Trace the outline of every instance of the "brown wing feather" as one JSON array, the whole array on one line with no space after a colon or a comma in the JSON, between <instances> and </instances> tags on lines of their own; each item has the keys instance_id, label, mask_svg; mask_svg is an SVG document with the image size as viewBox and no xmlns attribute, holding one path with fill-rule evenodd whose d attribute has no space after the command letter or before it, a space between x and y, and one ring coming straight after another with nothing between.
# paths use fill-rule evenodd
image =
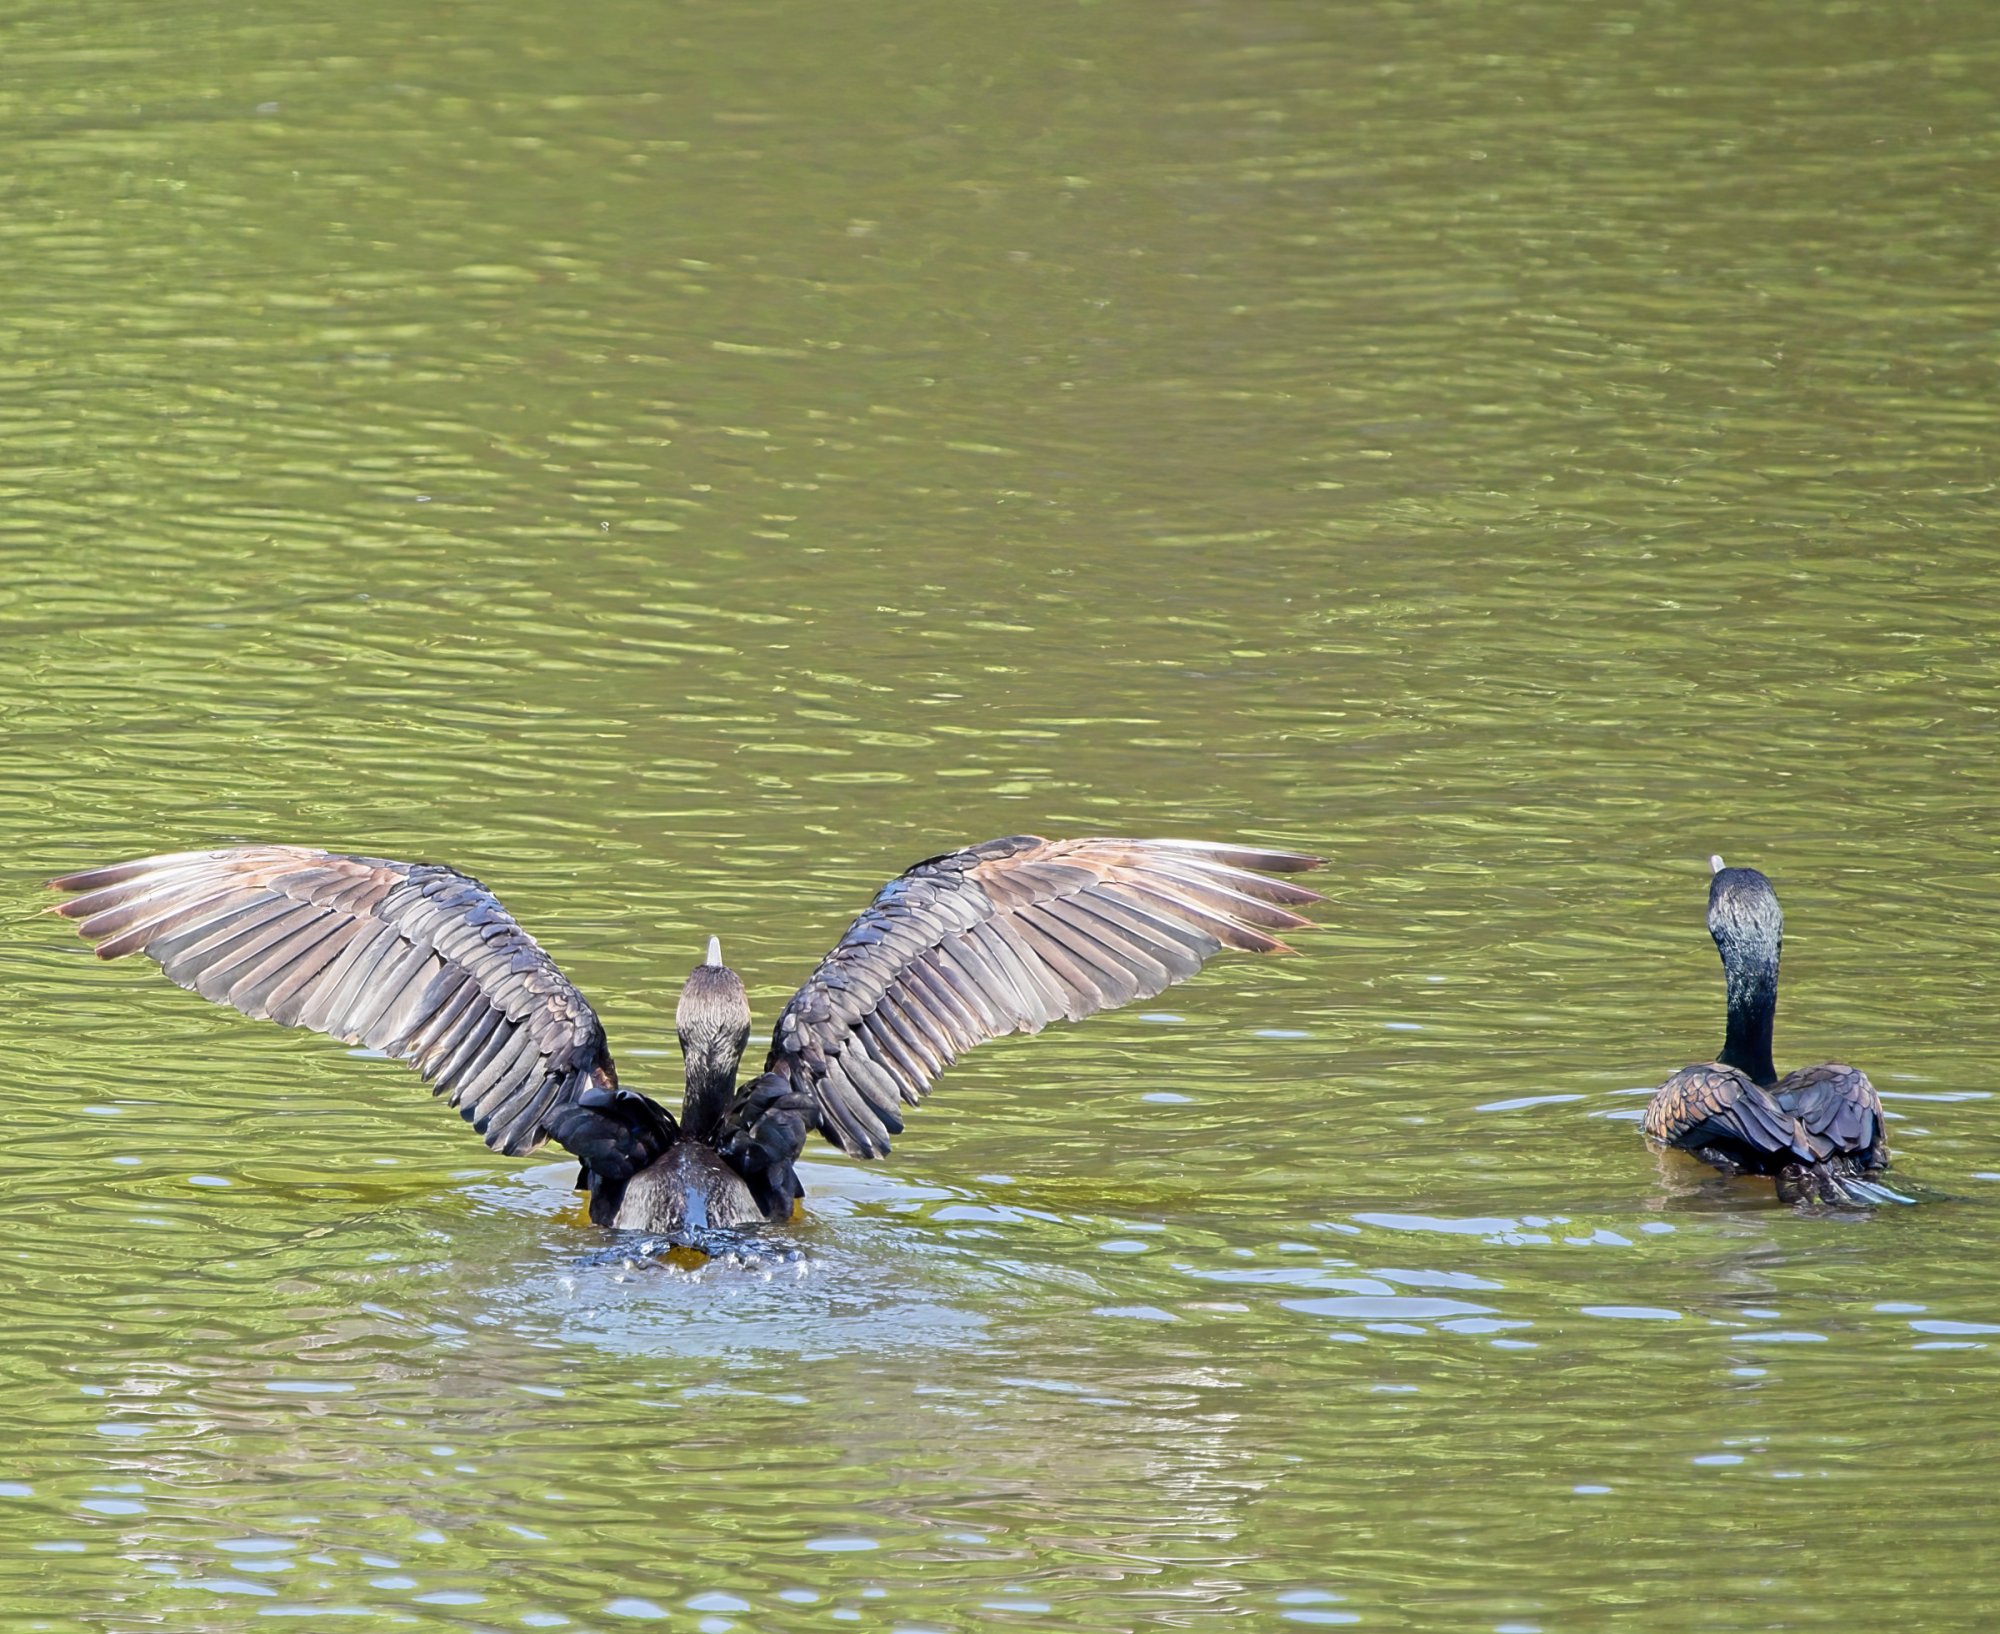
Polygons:
<instances>
[{"instance_id":1,"label":"brown wing feather","mask_svg":"<svg viewBox=\"0 0 2000 1634\"><path fill-rule=\"evenodd\" d=\"M1849 1155L1870 1169L1883 1167L1886 1160L1886 1126L1879 1096L1864 1072L1839 1063L1826 1063L1794 1071L1780 1081L1773 1093L1779 1105L1792 1112L1811 1140L1818 1158Z\"/></svg>"},{"instance_id":2,"label":"brown wing feather","mask_svg":"<svg viewBox=\"0 0 2000 1634\"><path fill-rule=\"evenodd\" d=\"M1715 1062L1682 1068L1665 1082L1649 1101L1643 1122L1645 1134L1663 1143L1703 1154L1711 1160L1749 1172L1779 1172L1787 1167L1850 1160L1861 1169L1879 1169L1886 1161L1885 1127L1879 1098L1865 1075L1853 1068L1831 1063L1796 1071L1766 1091L1738 1070Z\"/></svg>"},{"instance_id":3,"label":"brown wing feather","mask_svg":"<svg viewBox=\"0 0 2000 1634\"><path fill-rule=\"evenodd\" d=\"M1322 900L1316 892L1270 875L1313 869L1321 860L1294 852L1188 842L1100 838L1056 841L1017 835L920 862L882 890L792 998L777 1022L765 1073L811 1093L821 1134L855 1156L880 1156L902 1127L900 1107L919 1103L942 1068L979 1042L1144 998L1186 978L1223 946L1259 953L1290 952L1274 932L1310 925L1295 909Z\"/></svg>"},{"instance_id":4,"label":"brown wing feather","mask_svg":"<svg viewBox=\"0 0 2000 1634\"><path fill-rule=\"evenodd\" d=\"M1740 1070L1717 1063L1703 1063L1676 1071L1655 1093L1647 1107L1642 1126L1648 1136L1663 1143L1696 1152L1720 1154L1747 1172L1765 1172L1777 1162L1814 1156L1794 1117Z\"/></svg>"},{"instance_id":5,"label":"brown wing feather","mask_svg":"<svg viewBox=\"0 0 2000 1634\"><path fill-rule=\"evenodd\" d=\"M381 1050L416 1067L498 1152L524 1154L548 1138L553 1120L588 1090L614 1088L617 1075L597 1015L541 948L478 881L442 865L407 863L285 846L256 846L150 857L66 876L50 885L79 895L56 906L105 959L142 951L179 984L243 1012Z\"/></svg>"}]
</instances>

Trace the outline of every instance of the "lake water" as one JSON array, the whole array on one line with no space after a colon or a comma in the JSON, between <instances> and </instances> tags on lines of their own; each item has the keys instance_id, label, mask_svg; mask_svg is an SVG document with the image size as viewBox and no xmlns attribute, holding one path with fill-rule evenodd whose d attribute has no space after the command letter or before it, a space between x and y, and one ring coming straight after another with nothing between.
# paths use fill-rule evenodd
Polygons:
<instances>
[{"instance_id":1,"label":"lake water","mask_svg":"<svg viewBox=\"0 0 2000 1634\"><path fill-rule=\"evenodd\" d=\"M139 7L89 0L0 23L6 301L0 308L0 1107L0 1602L9 1629L739 1629L1977 1630L1998 1595L1995 747L2000 672L1994 164L2000 157L2000 32L1990 0L1879 8L1836 0L816 6L682 3ZM956 1067L881 1165L814 1149L807 1215L741 1264L651 1261L582 1223L558 1162L494 1158L402 1070L200 1004L139 962L102 966L42 906L47 875L123 855L260 838L453 861L493 886L599 1007L627 1082L673 1092L672 1002L711 932L749 982L761 1027L883 878L950 844L1019 831L1240 837L1322 851L1328 903L1290 961L1224 960L1150 1006L982 1050ZM1701 919L1710 851L1770 872L1791 918L1779 1061L1853 1060L1885 1091L1898 1178L1925 1201L1874 1216L1804 1213L1648 1154L1635 1127L1645 1088L1720 1042L1720 974Z\"/></svg>"}]
</instances>

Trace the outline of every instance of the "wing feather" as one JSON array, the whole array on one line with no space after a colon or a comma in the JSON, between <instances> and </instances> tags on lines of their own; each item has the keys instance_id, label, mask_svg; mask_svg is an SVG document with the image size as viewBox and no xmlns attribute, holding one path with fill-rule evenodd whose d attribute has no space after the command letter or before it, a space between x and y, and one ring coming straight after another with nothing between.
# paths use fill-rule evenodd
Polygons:
<instances>
[{"instance_id":1,"label":"wing feather","mask_svg":"<svg viewBox=\"0 0 2000 1634\"><path fill-rule=\"evenodd\" d=\"M1643 1124L1646 1135L1665 1144L1686 1149L1745 1172L1778 1173L1789 1165L1851 1160L1864 1169L1880 1168L1886 1160L1885 1130L1879 1098L1864 1074L1844 1065L1828 1064L1795 1071L1770 1090L1763 1089L1738 1070L1715 1062L1682 1068L1663 1084L1648 1103Z\"/></svg>"},{"instance_id":2,"label":"wing feather","mask_svg":"<svg viewBox=\"0 0 2000 1634\"><path fill-rule=\"evenodd\" d=\"M879 1024L908 1057L914 1082L925 1087L949 1063L950 1057L913 1018L902 1003L893 1001L880 1006L865 1018L871 1024Z\"/></svg>"},{"instance_id":3,"label":"wing feather","mask_svg":"<svg viewBox=\"0 0 2000 1634\"><path fill-rule=\"evenodd\" d=\"M401 941L397 930L386 923L369 921L350 952L316 984L317 996L303 1007L297 1024L316 1031L324 1032L350 1043L359 1041L350 1029L347 1018L387 953Z\"/></svg>"},{"instance_id":4,"label":"wing feather","mask_svg":"<svg viewBox=\"0 0 2000 1634\"><path fill-rule=\"evenodd\" d=\"M1840 1063L1827 1063L1794 1071L1781 1080L1773 1094L1780 1104L1790 1109L1813 1142L1818 1157L1845 1156L1857 1158L1868 1168L1882 1167L1886 1159L1886 1126L1879 1096L1865 1073Z\"/></svg>"},{"instance_id":5,"label":"wing feather","mask_svg":"<svg viewBox=\"0 0 2000 1634\"><path fill-rule=\"evenodd\" d=\"M1050 905L1037 904L1018 911L1029 927L1066 952L1077 972L1079 990L1094 997L1092 1009L1121 1005L1141 995L1138 981L1110 950L1099 945L1066 915L1053 912Z\"/></svg>"},{"instance_id":6,"label":"wing feather","mask_svg":"<svg viewBox=\"0 0 2000 1634\"><path fill-rule=\"evenodd\" d=\"M523 1141L532 1142L534 1132L557 1113L565 1088L574 1081L549 1073L538 1060L523 1089L489 1115L485 1136L497 1150L516 1150ZM672 1142L675 1132L670 1120L662 1134L663 1144ZM648 1106L657 1105L641 1097L634 1097ZM563 1141L573 1152L578 1149ZM587 1153L578 1151L579 1158Z\"/></svg>"},{"instance_id":7,"label":"wing feather","mask_svg":"<svg viewBox=\"0 0 2000 1634\"><path fill-rule=\"evenodd\" d=\"M1671 1076L1649 1100L1642 1125L1646 1134L1661 1143L1704 1154L1713 1153L1746 1172L1768 1172L1777 1164L1814 1155L1795 1119L1767 1092L1738 1070L1715 1062L1683 1068Z\"/></svg>"},{"instance_id":8,"label":"wing feather","mask_svg":"<svg viewBox=\"0 0 2000 1634\"><path fill-rule=\"evenodd\" d=\"M1013 1006L1003 1001L997 1003L992 1000L968 966L965 943L961 941L954 947L940 946L929 954L925 964L942 982L949 995L960 1007L969 1023L967 1030L968 1040L976 1042L981 1036L996 1036L1014 1027Z\"/></svg>"},{"instance_id":9,"label":"wing feather","mask_svg":"<svg viewBox=\"0 0 2000 1634\"><path fill-rule=\"evenodd\" d=\"M961 1005L936 970L934 962L927 956L907 967L906 978L915 1012L931 1024L934 1032L954 1056L977 1041L980 1025Z\"/></svg>"},{"instance_id":10,"label":"wing feather","mask_svg":"<svg viewBox=\"0 0 2000 1634\"><path fill-rule=\"evenodd\" d=\"M784 1008L760 1084L807 1097L820 1133L856 1156L879 1156L902 1127L899 1106L917 1103L955 1056L985 1040L1151 996L1186 978L1223 947L1266 953L1289 951L1275 933L1311 924L1297 909L1322 900L1317 893L1279 876L1317 867L1319 859L1291 851L1189 842L1100 838L1064 841L1019 835L930 859L887 884Z\"/></svg>"},{"instance_id":11,"label":"wing feather","mask_svg":"<svg viewBox=\"0 0 2000 1634\"><path fill-rule=\"evenodd\" d=\"M1062 996L1035 966L1022 958L994 922L983 922L967 933L967 943L975 947L1000 989L1012 998L1018 1009L1018 1030L1034 1033L1065 1014Z\"/></svg>"},{"instance_id":12,"label":"wing feather","mask_svg":"<svg viewBox=\"0 0 2000 1634\"><path fill-rule=\"evenodd\" d=\"M558 1121L573 1131L585 1162L603 1130L639 1155L672 1137L672 1120L641 1097L615 1096L616 1072L597 1016L544 952L481 884L451 868L282 846L253 846L146 858L77 873L51 883L72 896L57 906L106 959L144 951L178 984L244 1012L382 1050L415 1066L497 1150L516 1155L542 1144ZM573 1118L564 1112L588 1093L594 1099Z\"/></svg>"},{"instance_id":13,"label":"wing feather","mask_svg":"<svg viewBox=\"0 0 2000 1634\"><path fill-rule=\"evenodd\" d=\"M859 1042L872 1058L896 1080L899 1099L907 1100L913 1087L927 1080L927 1076L878 1011L863 1018L859 1030Z\"/></svg>"},{"instance_id":14,"label":"wing feather","mask_svg":"<svg viewBox=\"0 0 2000 1634\"><path fill-rule=\"evenodd\" d=\"M1213 938L1219 946L1257 953L1288 952L1289 948L1279 939L1218 909L1209 902L1198 898L1173 895L1162 886L1147 882L1134 882L1131 889L1150 911L1171 913Z\"/></svg>"}]
</instances>

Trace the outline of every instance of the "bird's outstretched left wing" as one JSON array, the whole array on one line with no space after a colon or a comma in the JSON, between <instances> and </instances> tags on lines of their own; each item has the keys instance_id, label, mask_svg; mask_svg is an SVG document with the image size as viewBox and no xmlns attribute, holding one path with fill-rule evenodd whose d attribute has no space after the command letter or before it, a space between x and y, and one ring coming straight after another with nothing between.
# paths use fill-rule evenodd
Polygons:
<instances>
[{"instance_id":1,"label":"bird's outstretched left wing","mask_svg":"<svg viewBox=\"0 0 2000 1634\"><path fill-rule=\"evenodd\" d=\"M587 1163L600 1133L629 1146L671 1139L672 1117L632 1117L638 1098L620 1090L599 1018L545 952L480 882L443 865L344 855L293 846L264 845L156 856L75 873L49 883L76 896L56 907L106 959L141 951L178 984L253 1017L309 1029L382 1051L415 1066L495 1150L514 1156L531 1150L553 1134ZM607 1116L583 1117L586 1095L601 1103Z\"/></svg>"}]
</instances>

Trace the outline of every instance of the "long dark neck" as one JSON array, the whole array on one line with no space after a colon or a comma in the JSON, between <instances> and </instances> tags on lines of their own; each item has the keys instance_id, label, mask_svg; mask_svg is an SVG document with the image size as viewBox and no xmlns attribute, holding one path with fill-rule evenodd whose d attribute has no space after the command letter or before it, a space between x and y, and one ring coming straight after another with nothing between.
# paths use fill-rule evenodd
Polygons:
<instances>
[{"instance_id":1,"label":"long dark neck","mask_svg":"<svg viewBox=\"0 0 2000 1634\"><path fill-rule=\"evenodd\" d=\"M1777 993L1778 961L1774 955L1731 962L1725 959L1728 1006L1725 1042L1717 1060L1741 1071L1759 1085L1768 1086L1776 1082L1772 1051Z\"/></svg>"},{"instance_id":2,"label":"long dark neck","mask_svg":"<svg viewBox=\"0 0 2000 1634\"><path fill-rule=\"evenodd\" d=\"M734 1095L738 1060L733 1056L711 1056L698 1053L689 1056L685 1062L686 1084L682 1122L682 1137L712 1143L714 1130Z\"/></svg>"}]
</instances>

